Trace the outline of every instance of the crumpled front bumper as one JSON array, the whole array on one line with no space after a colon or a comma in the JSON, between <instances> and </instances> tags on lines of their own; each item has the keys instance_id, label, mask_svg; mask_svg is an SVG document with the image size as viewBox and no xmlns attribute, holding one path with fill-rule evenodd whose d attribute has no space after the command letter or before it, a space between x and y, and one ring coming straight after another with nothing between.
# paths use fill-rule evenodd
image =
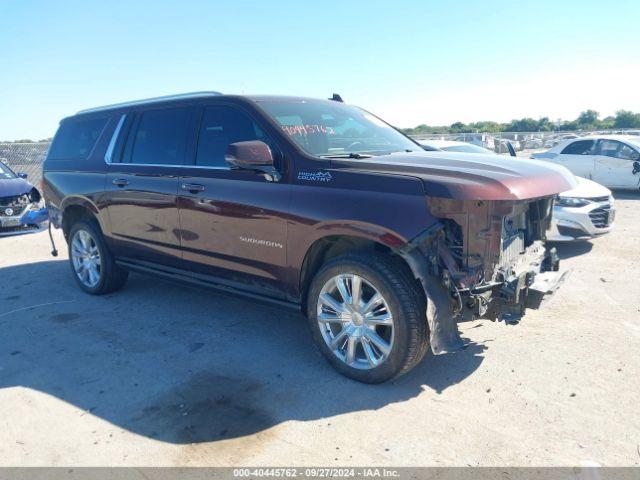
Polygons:
<instances>
[{"instance_id":1,"label":"crumpled front bumper","mask_svg":"<svg viewBox=\"0 0 640 480\"><path fill-rule=\"evenodd\" d=\"M517 323L528 308L537 309L553 295L570 274L570 270L559 271L559 260L555 248L548 249L544 244L530 246L520 260L520 265L510 271L510 276L503 279L504 283L500 288L493 291L491 308L484 315L492 317L510 323Z\"/></svg>"},{"instance_id":2,"label":"crumpled front bumper","mask_svg":"<svg viewBox=\"0 0 640 480\"><path fill-rule=\"evenodd\" d=\"M517 323L524 314L527 308L539 308L545 300L551 296L567 278L571 271L559 272L559 261L555 248L548 249L543 242L538 241L528 247L525 252L493 279L470 288L462 288L444 271L434 265L434 258L420 246L427 244L436 236L437 227L425 233L399 252L409 265L415 276L422 284L427 301L426 315L430 333L430 345L434 354L440 354L454 352L464 348L457 326L457 322L477 318L487 318L501 320L507 323Z\"/></svg>"},{"instance_id":3,"label":"crumpled front bumper","mask_svg":"<svg viewBox=\"0 0 640 480\"><path fill-rule=\"evenodd\" d=\"M33 209L30 205L17 215L0 217L0 235L6 235L36 231L40 230L47 226L48 216L47 208Z\"/></svg>"}]
</instances>

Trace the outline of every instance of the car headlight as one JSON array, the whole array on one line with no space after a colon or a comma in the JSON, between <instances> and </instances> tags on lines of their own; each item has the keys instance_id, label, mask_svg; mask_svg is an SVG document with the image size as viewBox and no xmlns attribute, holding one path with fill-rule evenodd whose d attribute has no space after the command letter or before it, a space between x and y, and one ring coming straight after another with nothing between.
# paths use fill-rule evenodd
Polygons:
<instances>
[{"instance_id":1,"label":"car headlight","mask_svg":"<svg viewBox=\"0 0 640 480\"><path fill-rule=\"evenodd\" d=\"M33 211L37 211L43 208L44 208L44 200L40 194L34 190L29 194L27 194L28 196L28 200L30 203L30 210Z\"/></svg>"},{"instance_id":2,"label":"car headlight","mask_svg":"<svg viewBox=\"0 0 640 480\"><path fill-rule=\"evenodd\" d=\"M33 211L37 211L41 210L45 206L43 198L32 203L31 204L30 210Z\"/></svg>"},{"instance_id":3,"label":"car headlight","mask_svg":"<svg viewBox=\"0 0 640 480\"><path fill-rule=\"evenodd\" d=\"M567 197L559 197L556 202L556 205L560 206L569 207L582 207L587 205L592 202L588 199L583 198Z\"/></svg>"}]
</instances>

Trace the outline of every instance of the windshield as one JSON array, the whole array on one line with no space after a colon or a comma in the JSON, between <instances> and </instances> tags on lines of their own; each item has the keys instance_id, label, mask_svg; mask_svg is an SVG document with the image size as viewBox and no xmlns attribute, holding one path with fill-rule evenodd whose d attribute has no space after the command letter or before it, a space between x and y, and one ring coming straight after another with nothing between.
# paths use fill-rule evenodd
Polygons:
<instances>
[{"instance_id":1,"label":"windshield","mask_svg":"<svg viewBox=\"0 0 640 480\"><path fill-rule=\"evenodd\" d=\"M469 144L467 145L461 145L447 146L441 147L442 150L449 151L457 152L476 153L488 154L493 152L481 147L475 145Z\"/></svg>"},{"instance_id":2,"label":"windshield","mask_svg":"<svg viewBox=\"0 0 640 480\"><path fill-rule=\"evenodd\" d=\"M293 101L260 101L260 107L279 124L285 134L307 153L322 157L343 157L360 158L376 155L383 155L395 152L417 151L422 150L418 145L375 116L359 108L337 102Z\"/></svg>"},{"instance_id":3,"label":"windshield","mask_svg":"<svg viewBox=\"0 0 640 480\"><path fill-rule=\"evenodd\" d=\"M16 178L16 175L5 165L1 162L0 163L0 179L12 179Z\"/></svg>"}]
</instances>

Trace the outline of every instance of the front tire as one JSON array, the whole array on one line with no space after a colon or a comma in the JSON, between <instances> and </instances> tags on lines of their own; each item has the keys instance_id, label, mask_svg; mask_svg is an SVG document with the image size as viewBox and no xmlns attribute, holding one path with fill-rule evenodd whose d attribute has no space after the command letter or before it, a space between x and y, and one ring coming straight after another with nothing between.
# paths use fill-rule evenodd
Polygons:
<instances>
[{"instance_id":1,"label":"front tire","mask_svg":"<svg viewBox=\"0 0 640 480\"><path fill-rule=\"evenodd\" d=\"M423 358L428 348L428 331L426 319L426 300L410 274L397 258L375 253L344 254L331 260L321 268L312 281L307 298L307 315L315 342L329 362L341 373L350 378L367 383L379 383L387 381L406 373Z\"/></svg>"},{"instance_id":2,"label":"front tire","mask_svg":"<svg viewBox=\"0 0 640 480\"><path fill-rule=\"evenodd\" d=\"M99 295L110 293L123 287L128 277L128 272L117 266L105 244L102 234L98 226L92 221L81 220L73 225L68 236L68 249L70 265L74 278L82 290L90 294Z\"/></svg>"}]
</instances>

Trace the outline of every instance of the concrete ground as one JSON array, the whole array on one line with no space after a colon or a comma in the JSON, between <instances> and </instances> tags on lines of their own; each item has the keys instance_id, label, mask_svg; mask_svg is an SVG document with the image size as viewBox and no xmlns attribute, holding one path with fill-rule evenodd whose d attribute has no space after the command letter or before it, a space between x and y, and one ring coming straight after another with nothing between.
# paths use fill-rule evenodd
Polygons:
<instances>
[{"instance_id":1,"label":"concrete ground","mask_svg":"<svg viewBox=\"0 0 640 480\"><path fill-rule=\"evenodd\" d=\"M595 462L602 465L640 465L640 195L619 195L616 229L609 237L560 248L564 267L573 268L573 274L545 309L531 312L516 327L480 320L460 325L469 347L460 353L427 358L407 376L388 384L372 386L355 383L334 372L315 349L303 317L249 302L133 275L124 291L103 297L90 297L75 287L64 253L52 259L46 233L0 238L0 465L146 465L150 466L239 465L417 465L576 465Z\"/></svg>"}]
</instances>

